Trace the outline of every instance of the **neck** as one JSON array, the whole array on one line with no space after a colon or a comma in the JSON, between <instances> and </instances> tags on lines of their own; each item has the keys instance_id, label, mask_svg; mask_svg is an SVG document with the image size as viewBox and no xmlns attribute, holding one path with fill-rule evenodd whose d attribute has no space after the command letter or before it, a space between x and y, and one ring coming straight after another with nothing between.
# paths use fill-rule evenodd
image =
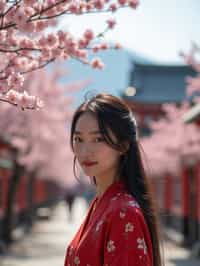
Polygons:
<instances>
[{"instance_id":1,"label":"neck","mask_svg":"<svg viewBox=\"0 0 200 266\"><path fill-rule=\"evenodd\" d=\"M98 182L98 180L96 180L96 194L98 198L100 198L111 184L114 182L112 181L108 182L104 183L106 182Z\"/></svg>"},{"instance_id":2,"label":"neck","mask_svg":"<svg viewBox=\"0 0 200 266\"><path fill-rule=\"evenodd\" d=\"M109 179L109 178L104 179L102 178L95 177L96 179L96 195L98 198L102 197L102 196L109 186L111 185L119 179L115 177L114 179L114 177Z\"/></svg>"}]
</instances>

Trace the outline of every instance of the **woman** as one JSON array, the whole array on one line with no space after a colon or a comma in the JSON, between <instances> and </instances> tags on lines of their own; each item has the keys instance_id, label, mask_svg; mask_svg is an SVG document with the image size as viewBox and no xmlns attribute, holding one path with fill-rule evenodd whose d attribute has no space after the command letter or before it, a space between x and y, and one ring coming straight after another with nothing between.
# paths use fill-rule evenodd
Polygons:
<instances>
[{"instance_id":1,"label":"woman","mask_svg":"<svg viewBox=\"0 0 200 266\"><path fill-rule=\"evenodd\" d=\"M74 174L76 158L86 175L92 178L96 187L96 196L91 203L88 213L83 223L68 247L64 266L161 266L161 261L157 223L152 201L142 163L138 143L138 136L136 122L129 107L123 101L116 97L109 94L99 94L80 105L73 116L71 130L71 146L74 153Z\"/></svg>"}]
</instances>

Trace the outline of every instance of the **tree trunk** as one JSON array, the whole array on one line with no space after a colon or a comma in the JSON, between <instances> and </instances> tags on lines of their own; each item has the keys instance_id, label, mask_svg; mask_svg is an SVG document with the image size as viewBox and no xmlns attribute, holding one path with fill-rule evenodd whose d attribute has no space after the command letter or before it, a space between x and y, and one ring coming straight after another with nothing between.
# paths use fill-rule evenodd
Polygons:
<instances>
[{"instance_id":1,"label":"tree trunk","mask_svg":"<svg viewBox=\"0 0 200 266\"><path fill-rule=\"evenodd\" d=\"M31 230L36 218L35 208L33 200L34 200L34 193L35 181L36 171L33 171L28 175L29 177L27 189L27 195L28 209L26 217L26 225L25 229L27 233L28 232Z\"/></svg>"},{"instance_id":2,"label":"tree trunk","mask_svg":"<svg viewBox=\"0 0 200 266\"><path fill-rule=\"evenodd\" d=\"M8 246L13 242L12 232L14 224L14 204L16 197L17 188L20 181L20 178L22 174L23 170L23 169L20 165L19 166L15 160L14 162L13 173L9 180L9 187L7 197L7 202L6 206L5 215L3 222L3 227L2 238L4 243Z\"/></svg>"}]
</instances>

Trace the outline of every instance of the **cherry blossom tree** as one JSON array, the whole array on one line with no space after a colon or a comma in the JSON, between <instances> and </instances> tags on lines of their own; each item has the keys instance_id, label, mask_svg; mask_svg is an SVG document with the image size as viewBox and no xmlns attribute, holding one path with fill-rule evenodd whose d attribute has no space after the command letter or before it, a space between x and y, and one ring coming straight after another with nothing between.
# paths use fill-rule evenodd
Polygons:
<instances>
[{"instance_id":1,"label":"cherry blossom tree","mask_svg":"<svg viewBox=\"0 0 200 266\"><path fill-rule=\"evenodd\" d=\"M144 138L142 142L149 159L149 165L151 165L152 172L152 176L162 176L168 173L175 175L179 175L180 171L183 166L190 167L196 164L200 159L200 140L199 127L194 124L185 124L183 120L184 114L189 110L191 105L190 98L189 98L179 106L172 104L164 104L163 109L165 112L165 117L158 121L151 123L152 135L148 138ZM197 103L200 101L200 64L198 58L198 53L200 52L200 48L194 43L189 53L181 53L186 63L192 66L197 73L196 77L186 77L186 89L188 97L193 95L192 102Z\"/></svg>"},{"instance_id":2,"label":"cherry blossom tree","mask_svg":"<svg viewBox=\"0 0 200 266\"><path fill-rule=\"evenodd\" d=\"M188 166L194 165L200 158L200 138L199 131L198 127L194 124L185 124L183 121L183 116L189 109L189 103L183 103L179 108L174 104L166 104L162 106L166 114L166 116L159 121L151 123L152 135L149 137L143 138L142 143L148 158L149 158L149 164L151 167L152 172L152 176L162 176L168 173L175 175L179 175L183 165Z\"/></svg>"},{"instance_id":3,"label":"cherry blossom tree","mask_svg":"<svg viewBox=\"0 0 200 266\"><path fill-rule=\"evenodd\" d=\"M28 110L24 112L20 109L14 109L10 104L2 103L0 107L0 130L5 135L11 146L13 151L13 159L14 163L13 174L10 180L6 214L5 218L3 234L4 241L9 245L12 241L12 216L14 203L19 182L22 175L32 178L41 178L53 180L61 186L66 187L75 183L75 181L72 170L73 160L73 155L69 143L69 131L72 112L72 108L73 98L65 95L68 91L75 91L80 89L87 85L89 81L77 82L67 86L59 84L58 80L60 73L56 71L50 74L42 70L36 72L28 75L25 83L29 93L39 91L46 104L46 108L33 112Z\"/></svg>"},{"instance_id":4,"label":"cherry blossom tree","mask_svg":"<svg viewBox=\"0 0 200 266\"><path fill-rule=\"evenodd\" d=\"M196 71L197 75L194 77L188 77L186 78L187 86L187 92L188 96L196 95L195 96L193 100L197 103L200 102L200 62L199 58L200 52L200 47L195 43L193 43L191 48L188 54L182 52L181 55L184 59L188 65L189 65Z\"/></svg>"},{"instance_id":5,"label":"cherry blossom tree","mask_svg":"<svg viewBox=\"0 0 200 266\"><path fill-rule=\"evenodd\" d=\"M102 69L104 65L98 57L93 57L89 60L88 51L96 52L110 48L114 48L118 49L121 46L117 44L111 47L107 43L99 42L99 38L103 36L109 30L114 28L116 21L111 18L106 21L104 29L97 33L89 27L85 29L83 35L78 38L70 31L58 30L54 30L61 16L75 16L75 20L80 16L92 13L97 13L107 12L114 13L118 9L127 7L135 9L138 5L138 0L51 0L16 0L12 1L0 0L0 80L0 101L3 101L26 108L36 109L42 107L42 101L37 97L33 91L33 95L28 94L26 88L22 92L22 88L24 81L24 75L28 73L44 67L48 64L60 60L64 60L75 59L96 69Z\"/></svg>"}]
</instances>

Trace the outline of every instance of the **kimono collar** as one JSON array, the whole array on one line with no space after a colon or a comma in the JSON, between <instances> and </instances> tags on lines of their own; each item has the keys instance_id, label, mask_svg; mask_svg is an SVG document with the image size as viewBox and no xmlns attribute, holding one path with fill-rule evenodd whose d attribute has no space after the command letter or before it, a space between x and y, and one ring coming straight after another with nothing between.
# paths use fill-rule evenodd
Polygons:
<instances>
[{"instance_id":1,"label":"kimono collar","mask_svg":"<svg viewBox=\"0 0 200 266\"><path fill-rule=\"evenodd\" d=\"M109 186L105 191L100 198L97 196L95 197L96 201L98 201L98 205L102 200L107 199L111 197L116 194L116 193L121 192L125 190L125 186L124 181L120 180L118 180L116 181Z\"/></svg>"}]
</instances>

